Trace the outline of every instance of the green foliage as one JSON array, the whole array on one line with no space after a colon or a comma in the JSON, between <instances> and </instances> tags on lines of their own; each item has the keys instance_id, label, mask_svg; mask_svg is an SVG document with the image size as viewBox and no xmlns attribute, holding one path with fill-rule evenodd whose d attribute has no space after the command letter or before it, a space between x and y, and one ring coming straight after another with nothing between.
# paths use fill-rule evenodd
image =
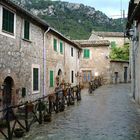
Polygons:
<instances>
[{"instance_id":1,"label":"green foliage","mask_svg":"<svg viewBox=\"0 0 140 140\"><path fill-rule=\"evenodd\" d=\"M70 38L73 39L88 39L91 34L92 30L99 31L111 31L115 32L115 31L119 32L123 31L125 22L121 19L113 19L109 18L103 13L99 11L96 11L93 7L85 6L82 4L79 5L79 6L71 4L67 2L58 1L44 0L13 0L24 4L25 8L29 10L36 10L41 11L38 15L39 17L43 19L53 27L66 36L72 37Z\"/></svg>"},{"instance_id":2,"label":"green foliage","mask_svg":"<svg viewBox=\"0 0 140 140\"><path fill-rule=\"evenodd\" d=\"M115 60L129 60L129 44L125 44L124 46L120 47L112 47L111 50L110 55L110 59Z\"/></svg>"}]
</instances>

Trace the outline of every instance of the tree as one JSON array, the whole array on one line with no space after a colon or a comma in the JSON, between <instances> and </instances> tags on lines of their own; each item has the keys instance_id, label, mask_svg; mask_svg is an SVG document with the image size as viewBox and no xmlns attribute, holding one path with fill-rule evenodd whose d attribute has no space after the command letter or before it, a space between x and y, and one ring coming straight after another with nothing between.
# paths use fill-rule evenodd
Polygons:
<instances>
[{"instance_id":1,"label":"tree","mask_svg":"<svg viewBox=\"0 0 140 140\"><path fill-rule=\"evenodd\" d=\"M127 44L129 43L125 44L121 47L112 47L111 50L110 55L110 59L115 60L129 60L129 44Z\"/></svg>"}]
</instances>

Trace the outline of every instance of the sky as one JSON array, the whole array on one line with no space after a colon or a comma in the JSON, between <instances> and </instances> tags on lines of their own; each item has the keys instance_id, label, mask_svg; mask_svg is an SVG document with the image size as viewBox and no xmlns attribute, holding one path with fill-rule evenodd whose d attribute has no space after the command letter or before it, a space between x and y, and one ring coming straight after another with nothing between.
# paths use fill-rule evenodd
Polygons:
<instances>
[{"instance_id":1,"label":"sky","mask_svg":"<svg viewBox=\"0 0 140 140\"><path fill-rule=\"evenodd\" d=\"M130 0L62 0L60 1L65 1L75 3L81 3L85 5L93 7L97 10L99 10L106 14L108 16L112 18L117 18L121 17L121 11L124 10L125 10L126 17L127 15L128 9L128 5Z\"/></svg>"}]
</instances>

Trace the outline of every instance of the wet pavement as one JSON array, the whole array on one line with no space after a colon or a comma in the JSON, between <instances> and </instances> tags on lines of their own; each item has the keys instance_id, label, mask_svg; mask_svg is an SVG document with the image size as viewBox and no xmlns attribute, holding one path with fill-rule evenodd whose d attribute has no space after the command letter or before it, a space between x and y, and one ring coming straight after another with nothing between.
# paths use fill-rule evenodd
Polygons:
<instances>
[{"instance_id":1,"label":"wet pavement","mask_svg":"<svg viewBox=\"0 0 140 140\"><path fill-rule=\"evenodd\" d=\"M133 102L130 92L130 84L120 84L118 85L110 85L101 87L94 92L94 94L88 94L87 90L82 91L82 100L78 104L76 101L75 106L67 107L65 111L57 114L54 114L51 123L40 125L36 125L32 127L30 133L25 136L22 140L140 140L140 109L138 105Z\"/></svg>"}]
</instances>

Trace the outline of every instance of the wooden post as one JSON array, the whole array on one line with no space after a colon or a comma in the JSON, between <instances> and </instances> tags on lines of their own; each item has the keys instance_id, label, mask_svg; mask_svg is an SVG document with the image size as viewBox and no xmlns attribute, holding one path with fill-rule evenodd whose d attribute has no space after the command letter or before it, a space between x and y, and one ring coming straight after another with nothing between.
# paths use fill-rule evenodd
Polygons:
<instances>
[{"instance_id":1,"label":"wooden post","mask_svg":"<svg viewBox=\"0 0 140 140\"><path fill-rule=\"evenodd\" d=\"M39 102L39 107L38 105L39 109L39 124L42 124L42 105L41 100L37 101Z\"/></svg>"},{"instance_id":2,"label":"wooden post","mask_svg":"<svg viewBox=\"0 0 140 140\"><path fill-rule=\"evenodd\" d=\"M25 122L26 132L29 132L30 127L29 129L28 118L28 104L27 106L28 102L26 102L25 107Z\"/></svg>"},{"instance_id":3,"label":"wooden post","mask_svg":"<svg viewBox=\"0 0 140 140\"><path fill-rule=\"evenodd\" d=\"M10 113L10 107L7 107L6 109L7 113L6 111L6 116L7 130L8 136L8 140L12 140L11 130L10 123L10 115L9 117Z\"/></svg>"}]
</instances>

